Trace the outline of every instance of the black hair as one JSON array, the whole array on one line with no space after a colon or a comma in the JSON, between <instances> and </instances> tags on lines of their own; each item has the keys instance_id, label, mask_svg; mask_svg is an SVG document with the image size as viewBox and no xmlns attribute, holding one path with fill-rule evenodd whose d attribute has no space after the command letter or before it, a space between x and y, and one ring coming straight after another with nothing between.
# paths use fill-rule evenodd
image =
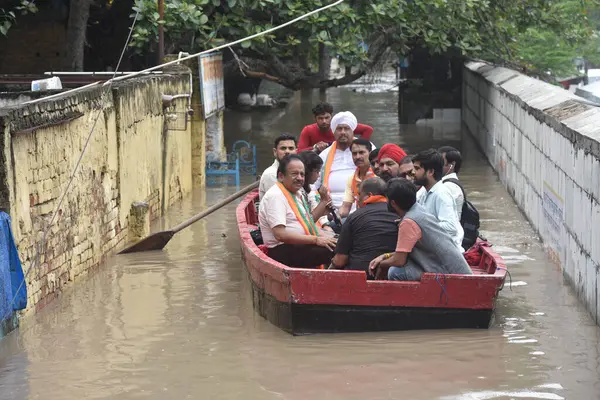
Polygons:
<instances>
[{"instance_id":1,"label":"black hair","mask_svg":"<svg viewBox=\"0 0 600 400\"><path fill-rule=\"evenodd\" d=\"M312 109L312 112L315 117L319 115L327 113L332 114L333 114L333 107L330 103L322 102L318 104Z\"/></svg>"},{"instance_id":2,"label":"black hair","mask_svg":"<svg viewBox=\"0 0 600 400\"><path fill-rule=\"evenodd\" d=\"M445 153L446 155L445 157L448 163L454 163L453 172L459 173L462 163L462 157L460 151L453 147L449 146L443 146L438 149L438 152L442 154Z\"/></svg>"},{"instance_id":3,"label":"black hair","mask_svg":"<svg viewBox=\"0 0 600 400\"><path fill-rule=\"evenodd\" d=\"M369 155L369 160L373 165L373 160L377 159L380 149L381 148L377 148L377 149L372 150Z\"/></svg>"},{"instance_id":4,"label":"black hair","mask_svg":"<svg viewBox=\"0 0 600 400\"><path fill-rule=\"evenodd\" d=\"M350 147L351 149L352 145L356 145L365 146L367 150L367 151L371 152L372 148L372 145L370 141L366 139L362 138L358 138L353 140L351 145Z\"/></svg>"},{"instance_id":5,"label":"black hair","mask_svg":"<svg viewBox=\"0 0 600 400\"><path fill-rule=\"evenodd\" d=\"M390 204L393 200L399 208L404 211L408 211L416 202L417 187L410 181L403 178L392 178L387 184L385 194Z\"/></svg>"},{"instance_id":6,"label":"black hair","mask_svg":"<svg viewBox=\"0 0 600 400\"><path fill-rule=\"evenodd\" d=\"M297 141L296 137L288 133L282 133L275 139L274 144L274 148L277 148L280 142L283 141L288 141L293 140L295 145L297 146Z\"/></svg>"},{"instance_id":7,"label":"black hair","mask_svg":"<svg viewBox=\"0 0 600 400\"><path fill-rule=\"evenodd\" d=\"M373 177L363 181L360 186L360 193L371 193L374 195L384 195L386 190L386 182L382 179L378 177Z\"/></svg>"},{"instance_id":8,"label":"black hair","mask_svg":"<svg viewBox=\"0 0 600 400\"><path fill-rule=\"evenodd\" d=\"M413 156L411 155L407 155L403 158L402 158L399 165L405 165L413 162Z\"/></svg>"},{"instance_id":9,"label":"black hair","mask_svg":"<svg viewBox=\"0 0 600 400\"><path fill-rule=\"evenodd\" d=\"M444 161L442 155L437 150L433 149L429 149L420 152L415 155L412 159L413 162L420 162L422 168L426 171L433 170L434 174L433 175L435 180L438 181L442 179L443 173Z\"/></svg>"},{"instance_id":10,"label":"black hair","mask_svg":"<svg viewBox=\"0 0 600 400\"><path fill-rule=\"evenodd\" d=\"M295 154L289 154L285 156L279 161L278 171L277 169L277 174L278 176L280 172L282 174L285 176L286 175L288 164L295 160L297 160L303 162L302 158L299 155Z\"/></svg>"},{"instance_id":11,"label":"black hair","mask_svg":"<svg viewBox=\"0 0 600 400\"><path fill-rule=\"evenodd\" d=\"M303 162L305 166L305 176L307 176L311 173L316 170L320 170L324 163L320 156L315 152L311 150L306 150L299 153L298 155ZM307 193L311 192L310 191L310 186L307 179L305 179L304 188Z\"/></svg>"}]
</instances>

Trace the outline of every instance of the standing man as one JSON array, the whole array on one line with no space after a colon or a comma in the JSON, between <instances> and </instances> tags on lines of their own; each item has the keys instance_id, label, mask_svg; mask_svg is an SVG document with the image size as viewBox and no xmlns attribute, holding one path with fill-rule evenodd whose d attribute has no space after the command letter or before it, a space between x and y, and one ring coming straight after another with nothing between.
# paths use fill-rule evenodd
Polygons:
<instances>
[{"instance_id":1,"label":"standing man","mask_svg":"<svg viewBox=\"0 0 600 400\"><path fill-rule=\"evenodd\" d=\"M296 267L313 268L324 264L328 266L333 256L336 240L318 229L312 217L309 207L302 194L305 176L305 168L302 160L298 155L292 154L282 158L278 168L278 182L269 189L261 201L259 213L259 223L264 243L268 249L268 256L277 261L288 266Z\"/></svg>"},{"instance_id":2,"label":"standing man","mask_svg":"<svg viewBox=\"0 0 600 400\"><path fill-rule=\"evenodd\" d=\"M370 166L368 159L369 154L372 148L371 142L362 138L354 140L351 145L351 152L353 161L356 169L353 175L348 179L342 205L339 210L340 217L346 217L358 207L359 186L363 180L376 176Z\"/></svg>"},{"instance_id":3,"label":"standing man","mask_svg":"<svg viewBox=\"0 0 600 400\"><path fill-rule=\"evenodd\" d=\"M321 152L319 156L324 160L324 166L321 175L320 181L316 181L315 190L322 184L328 187L330 191L333 206L339 209L342 205L348 179L353 175L356 169L351 153L350 146L354 138L353 133L357 126L357 119L351 112L346 111L336 114L331 120L331 127L333 130L335 140L332 145Z\"/></svg>"},{"instance_id":4,"label":"standing man","mask_svg":"<svg viewBox=\"0 0 600 400\"><path fill-rule=\"evenodd\" d=\"M426 192L418 200L425 210L437 218L439 222L439 226L448 233L458 248L463 251L462 244L464 233L463 229L459 221L453 197L447 186L443 184L442 179L444 161L441 154L434 149L430 149L418 153L413 158L413 162L415 174L414 183L425 188Z\"/></svg>"},{"instance_id":5,"label":"standing man","mask_svg":"<svg viewBox=\"0 0 600 400\"><path fill-rule=\"evenodd\" d=\"M296 154L297 150L297 142L295 137L287 133L283 133L275 139L273 153L275 159L273 164L265 170L261 176L259 187L259 200L262 200L262 198L265 194L277 181L277 170L281 159L289 154Z\"/></svg>"},{"instance_id":6,"label":"standing man","mask_svg":"<svg viewBox=\"0 0 600 400\"><path fill-rule=\"evenodd\" d=\"M333 107L328 103L323 102L314 107L312 111L314 117L315 123L304 127L301 133L298 146L300 151L309 150L313 150L318 153L321 152L335 141L334 134L335 129L331 127L331 123L333 114ZM354 135L369 140L373 132L373 128L367 125L357 123L354 131Z\"/></svg>"},{"instance_id":7,"label":"standing man","mask_svg":"<svg viewBox=\"0 0 600 400\"><path fill-rule=\"evenodd\" d=\"M462 185L460 183L457 175L461 169L462 161L461 153L456 149L450 146L443 146L438 149L438 152L441 153L444 161L444 165L442 182L451 184L446 185L451 193L455 201L455 206L459 221L461 220L462 210L465 198L464 197Z\"/></svg>"},{"instance_id":8,"label":"standing man","mask_svg":"<svg viewBox=\"0 0 600 400\"><path fill-rule=\"evenodd\" d=\"M375 149L370 152L369 157L369 162L375 174L375 175L379 176L379 172L378 155L380 149Z\"/></svg>"}]
</instances>

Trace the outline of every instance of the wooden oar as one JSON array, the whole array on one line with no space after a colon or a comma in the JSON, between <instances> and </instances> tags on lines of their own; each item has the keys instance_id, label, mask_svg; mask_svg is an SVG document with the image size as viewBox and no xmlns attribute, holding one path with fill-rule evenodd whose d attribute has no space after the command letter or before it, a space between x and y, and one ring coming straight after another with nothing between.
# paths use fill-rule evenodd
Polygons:
<instances>
[{"instance_id":1,"label":"wooden oar","mask_svg":"<svg viewBox=\"0 0 600 400\"><path fill-rule=\"evenodd\" d=\"M230 203L236 199L257 188L260 182L256 180L256 182L235 193L184 222L168 230L155 233L124 249L117 254L121 254L155 250L162 250L176 233Z\"/></svg>"}]
</instances>

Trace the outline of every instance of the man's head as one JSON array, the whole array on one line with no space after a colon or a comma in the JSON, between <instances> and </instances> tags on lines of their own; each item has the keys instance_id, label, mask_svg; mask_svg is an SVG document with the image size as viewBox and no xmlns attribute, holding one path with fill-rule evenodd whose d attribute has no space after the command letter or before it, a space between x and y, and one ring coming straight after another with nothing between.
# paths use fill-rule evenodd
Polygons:
<instances>
[{"instance_id":1,"label":"man's head","mask_svg":"<svg viewBox=\"0 0 600 400\"><path fill-rule=\"evenodd\" d=\"M401 160L399 167L398 176L396 177L401 178L405 178L411 181L414 179L414 168L412 160L412 156L408 155Z\"/></svg>"},{"instance_id":2,"label":"man's head","mask_svg":"<svg viewBox=\"0 0 600 400\"><path fill-rule=\"evenodd\" d=\"M332 117L333 113L333 107L329 103L323 102L316 105L312 110L313 115L316 123L318 127L322 132L326 132L329 130Z\"/></svg>"},{"instance_id":3,"label":"man's head","mask_svg":"<svg viewBox=\"0 0 600 400\"><path fill-rule=\"evenodd\" d=\"M443 176L451 173L459 173L462 163L462 157L460 152L456 149L450 146L443 146L438 149L439 154L441 153L444 161L444 165Z\"/></svg>"},{"instance_id":4,"label":"man's head","mask_svg":"<svg viewBox=\"0 0 600 400\"><path fill-rule=\"evenodd\" d=\"M274 144L273 153L275 158L279 161L285 156L289 154L296 154L297 150L297 142L296 138L292 135L287 133L283 133L275 139Z\"/></svg>"},{"instance_id":5,"label":"man's head","mask_svg":"<svg viewBox=\"0 0 600 400\"><path fill-rule=\"evenodd\" d=\"M297 154L290 154L283 157L280 161L277 173L278 179L290 192L295 193L303 187L305 178L305 168L302 159Z\"/></svg>"},{"instance_id":6,"label":"man's head","mask_svg":"<svg viewBox=\"0 0 600 400\"><path fill-rule=\"evenodd\" d=\"M354 164L359 168L366 168L368 171L369 162L368 160L369 154L372 148L372 145L370 141L365 139L360 138L352 141L351 147L352 157Z\"/></svg>"},{"instance_id":7,"label":"man's head","mask_svg":"<svg viewBox=\"0 0 600 400\"><path fill-rule=\"evenodd\" d=\"M442 155L436 149L428 149L430 150L425 150L418 153L412 158L415 174L414 184L421 186L425 186L428 190L442 178L444 163Z\"/></svg>"},{"instance_id":8,"label":"man's head","mask_svg":"<svg viewBox=\"0 0 600 400\"><path fill-rule=\"evenodd\" d=\"M406 156L405 150L394 144L386 144L382 146L378 155L379 171L379 176L386 181L399 176L400 170L400 163Z\"/></svg>"},{"instance_id":9,"label":"man's head","mask_svg":"<svg viewBox=\"0 0 600 400\"><path fill-rule=\"evenodd\" d=\"M388 200L388 209L401 217L403 217L406 213L416 202L416 197L417 189L415 185L407 179L399 178L394 178L387 182L385 193Z\"/></svg>"},{"instance_id":10,"label":"man's head","mask_svg":"<svg viewBox=\"0 0 600 400\"><path fill-rule=\"evenodd\" d=\"M358 123L356 117L352 113L347 111L346 111L335 114L331 120L331 128L333 132L337 145L343 149L347 148L351 143L354 137L353 132L356 128Z\"/></svg>"},{"instance_id":11,"label":"man's head","mask_svg":"<svg viewBox=\"0 0 600 400\"><path fill-rule=\"evenodd\" d=\"M378 156L380 149L378 148L379 149L372 150L369 155L369 161L372 168L375 173L378 177L380 172L378 160Z\"/></svg>"},{"instance_id":12,"label":"man's head","mask_svg":"<svg viewBox=\"0 0 600 400\"><path fill-rule=\"evenodd\" d=\"M361 208L364 204L362 203L368 198L372 196L385 195L386 183L381 178L377 177L373 177L363 181L360 185L358 200L358 204Z\"/></svg>"}]
</instances>

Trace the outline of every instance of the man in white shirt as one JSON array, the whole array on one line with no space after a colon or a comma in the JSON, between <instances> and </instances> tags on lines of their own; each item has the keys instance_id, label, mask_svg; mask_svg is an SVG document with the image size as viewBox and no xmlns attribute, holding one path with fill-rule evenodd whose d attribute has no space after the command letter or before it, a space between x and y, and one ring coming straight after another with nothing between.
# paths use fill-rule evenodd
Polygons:
<instances>
[{"instance_id":1,"label":"man in white shirt","mask_svg":"<svg viewBox=\"0 0 600 400\"><path fill-rule=\"evenodd\" d=\"M262 198L265 194L277 181L277 170L281 159L289 154L296 154L297 150L297 141L294 136L286 133L283 133L276 138L274 144L273 152L275 159L273 164L265 170L261 176L259 187L259 200L262 200Z\"/></svg>"},{"instance_id":2,"label":"man in white shirt","mask_svg":"<svg viewBox=\"0 0 600 400\"><path fill-rule=\"evenodd\" d=\"M457 247L463 252L462 244L464 232L457 216L454 198L446 185L441 181L444 162L441 154L434 149L429 149L418 153L412 157L414 169L414 183L424 187L427 192L417 200L425 209L425 211L433 215L438 219L440 227L448 233L452 238Z\"/></svg>"},{"instance_id":3,"label":"man in white shirt","mask_svg":"<svg viewBox=\"0 0 600 400\"><path fill-rule=\"evenodd\" d=\"M445 183L452 195L455 201L455 206L459 221L460 221L464 202L464 196L462 188L457 182L459 180L457 175L461 168L462 160L461 153L456 149L450 146L443 146L438 149L438 152L441 153L444 161L444 165L442 181Z\"/></svg>"},{"instance_id":4,"label":"man in white shirt","mask_svg":"<svg viewBox=\"0 0 600 400\"><path fill-rule=\"evenodd\" d=\"M263 241L267 247L269 257L285 265L292 267L314 268L323 265L329 265L337 241L331 235L318 229L313 219L308 205L301 193L304 184L305 174L305 168L301 158L297 155L292 154L282 158L279 164L277 176L278 180L267 192L260 203L259 218L259 223Z\"/></svg>"},{"instance_id":5,"label":"man in white shirt","mask_svg":"<svg viewBox=\"0 0 600 400\"><path fill-rule=\"evenodd\" d=\"M320 155L324 162L320 180L315 183L316 190L323 184L329 187L333 206L339 209L342 205L347 183L349 178L353 175L356 169L353 159L350 147L354 137L353 133L356 128L358 123L356 118L351 112L345 111L333 116L330 125L334 134L335 142L329 147L321 152Z\"/></svg>"}]
</instances>

